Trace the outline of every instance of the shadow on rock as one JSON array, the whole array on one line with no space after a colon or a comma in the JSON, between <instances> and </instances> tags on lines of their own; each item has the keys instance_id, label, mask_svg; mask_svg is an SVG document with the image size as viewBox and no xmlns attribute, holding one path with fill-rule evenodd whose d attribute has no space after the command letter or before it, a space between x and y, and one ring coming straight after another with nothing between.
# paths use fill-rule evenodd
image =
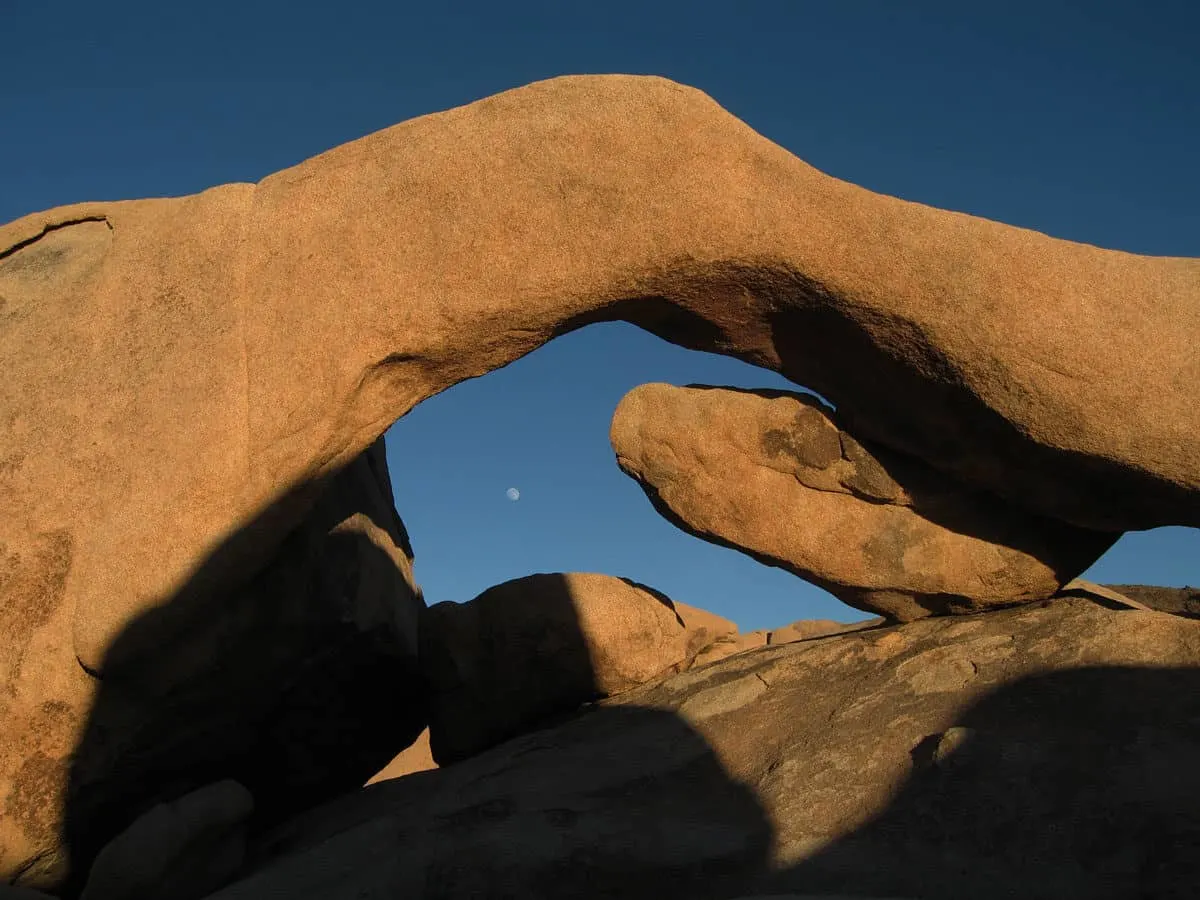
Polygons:
<instances>
[{"instance_id":1,"label":"shadow on rock","mask_svg":"<svg viewBox=\"0 0 1200 900\"><path fill-rule=\"evenodd\" d=\"M203 564L189 584L167 603L145 612L125 628L108 650L93 705L73 756L62 831L71 868L61 893L70 897L81 892L90 862L111 838L153 807L228 778L248 788L255 801L250 833L275 825L292 814L356 788L417 736L425 725L424 696L416 666L416 617L422 602L411 578L411 548L393 505L380 443L324 484L290 494L227 541ZM262 545L262 524L293 511L319 493L300 525L274 551ZM251 578L238 581L230 574L264 554L267 561Z\"/></svg>"},{"instance_id":2,"label":"shadow on rock","mask_svg":"<svg viewBox=\"0 0 1200 900\"><path fill-rule=\"evenodd\" d=\"M753 792L732 778L702 736L677 715L650 709L594 706L555 727L518 737L484 754L445 768L379 783L293 821L258 846L257 873L215 895L223 900L273 896L292 898L348 898L357 896L578 898L585 897L732 897L768 871L772 828Z\"/></svg>"},{"instance_id":3,"label":"shadow on rock","mask_svg":"<svg viewBox=\"0 0 1200 900\"><path fill-rule=\"evenodd\" d=\"M1200 750L1200 669L1107 667L1073 670L1026 678L1002 687L965 711L952 728L929 736L912 749L913 773L884 811L870 822L770 880L773 889L895 895L926 898L995 897L1183 898L1200 886L1200 771L1194 763Z\"/></svg>"},{"instance_id":4,"label":"shadow on rock","mask_svg":"<svg viewBox=\"0 0 1200 900\"><path fill-rule=\"evenodd\" d=\"M1200 668L1111 666L1066 667L1068 631L1047 663L1029 649L1060 627L1160 627L1169 642L1175 624L1074 601L978 617L990 631L965 643L943 634L961 623L931 622L766 648L650 684L443 769L383 782L298 817L257 841L248 875L213 900L349 898L361 896L447 898L729 898L775 894L929 898L1187 897L1200 881L1200 777L1193 762L1200 747ZM932 680L960 672L959 653L976 653L981 679L1000 680L994 688L964 691ZM1186 657L1196 637L1190 630L1162 659ZM877 661L898 646L902 630L916 642L892 663Z\"/></svg>"}]
</instances>

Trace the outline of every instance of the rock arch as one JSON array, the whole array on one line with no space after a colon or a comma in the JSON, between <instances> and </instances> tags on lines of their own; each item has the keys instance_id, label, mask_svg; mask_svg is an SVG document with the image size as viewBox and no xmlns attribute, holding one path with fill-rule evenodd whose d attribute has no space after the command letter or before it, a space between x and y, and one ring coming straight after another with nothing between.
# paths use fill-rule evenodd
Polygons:
<instances>
[{"instance_id":1,"label":"rock arch","mask_svg":"<svg viewBox=\"0 0 1200 900\"><path fill-rule=\"evenodd\" d=\"M327 481L366 452L390 424L428 396L513 361L556 336L592 322L622 318L683 346L733 355L814 388L852 417L853 430L1038 513L1104 531L1200 522L1200 350L1200 262L1107 251L876 194L824 175L764 138L698 91L659 78L589 75L542 82L386 129L252 184L227 185L184 198L82 204L31 215L0 228L0 500L11 513L0 521L5 554L29 561L46 535L60 535L73 549L61 596L34 637L40 652L6 685L19 702L42 710L64 686L56 673L103 672L106 648L134 617L182 590L211 593L247 581L303 518ZM37 572L0 583L0 608L8 609L22 583L41 583ZM52 752L61 753L75 719L61 715ZM6 636L0 644L5 663L25 653Z\"/></svg>"}]
</instances>

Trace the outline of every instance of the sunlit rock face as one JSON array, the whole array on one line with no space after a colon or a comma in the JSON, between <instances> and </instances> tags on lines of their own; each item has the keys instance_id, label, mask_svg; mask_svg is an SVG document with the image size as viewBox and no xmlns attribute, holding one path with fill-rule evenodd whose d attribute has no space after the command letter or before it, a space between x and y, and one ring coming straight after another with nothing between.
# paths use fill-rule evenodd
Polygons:
<instances>
[{"instance_id":1,"label":"sunlit rock face","mask_svg":"<svg viewBox=\"0 0 1200 900\"><path fill-rule=\"evenodd\" d=\"M1022 511L992 495L969 490L913 458L881 448L869 449L839 426L836 414L814 397L798 394L647 384L624 396L612 420L611 440L619 465L642 486L657 510L692 534L739 550L812 581L850 605L900 621L933 614L968 613L1047 598L1090 565L1114 542L1116 535L1082 529Z\"/></svg>"},{"instance_id":2,"label":"sunlit rock face","mask_svg":"<svg viewBox=\"0 0 1200 900\"><path fill-rule=\"evenodd\" d=\"M1107 531L1200 522L1200 356L1199 261L1119 254L888 197L827 177L758 134L702 93L658 77L586 76L545 81L383 130L252 184L223 185L189 197L75 205L34 214L0 227L0 529L0 799L0 877L56 878L69 761L114 664L111 652L158 610L184 596L223 608L255 582L309 517L330 479L362 456L395 420L431 395L516 360L559 334L601 320L627 320L684 347L721 352L782 373L854 414L851 430L1036 513ZM202 641L160 644L152 670L204 672ZM142 698L120 709L121 733L153 736L157 721ZM272 683L247 658L220 677L255 689ZM403 656L405 641L388 638L371 657ZM188 772L179 789L221 778L221 772ZM297 763L319 784L321 770L302 748ZM219 763L242 751L210 749Z\"/></svg>"}]
</instances>

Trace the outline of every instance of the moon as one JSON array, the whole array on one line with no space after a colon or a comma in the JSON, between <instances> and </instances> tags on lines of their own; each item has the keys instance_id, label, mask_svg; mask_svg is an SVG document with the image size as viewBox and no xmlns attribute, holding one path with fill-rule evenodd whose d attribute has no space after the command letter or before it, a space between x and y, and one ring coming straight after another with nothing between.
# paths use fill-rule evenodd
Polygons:
<instances>
[{"instance_id":1,"label":"moon","mask_svg":"<svg viewBox=\"0 0 1200 900\"><path fill-rule=\"evenodd\" d=\"M520 491L514 487L510 487L505 492L508 499L515 502L520 499Z\"/></svg>"}]
</instances>

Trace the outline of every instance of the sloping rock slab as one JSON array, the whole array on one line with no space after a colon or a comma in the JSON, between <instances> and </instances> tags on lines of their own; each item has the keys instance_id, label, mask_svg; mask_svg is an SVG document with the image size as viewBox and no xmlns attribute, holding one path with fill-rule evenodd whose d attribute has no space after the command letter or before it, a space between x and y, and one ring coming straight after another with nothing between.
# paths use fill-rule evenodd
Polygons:
<instances>
[{"instance_id":1,"label":"sloping rock slab","mask_svg":"<svg viewBox=\"0 0 1200 900\"><path fill-rule=\"evenodd\" d=\"M1155 609L1192 618L1200 618L1200 587L1170 587L1146 585L1106 585L1111 589Z\"/></svg>"},{"instance_id":2,"label":"sloping rock slab","mask_svg":"<svg viewBox=\"0 0 1200 900\"><path fill-rule=\"evenodd\" d=\"M1191 896L1200 874L1200 623L1157 612L1110 609L1077 597L956 619L933 619L756 650L660 681L596 705L567 723L521 737L459 765L373 786L291 821L255 847L255 872L214 896L223 900L389 897L428 898L728 897L795 893L943 898L1106 898Z\"/></svg>"}]
</instances>

